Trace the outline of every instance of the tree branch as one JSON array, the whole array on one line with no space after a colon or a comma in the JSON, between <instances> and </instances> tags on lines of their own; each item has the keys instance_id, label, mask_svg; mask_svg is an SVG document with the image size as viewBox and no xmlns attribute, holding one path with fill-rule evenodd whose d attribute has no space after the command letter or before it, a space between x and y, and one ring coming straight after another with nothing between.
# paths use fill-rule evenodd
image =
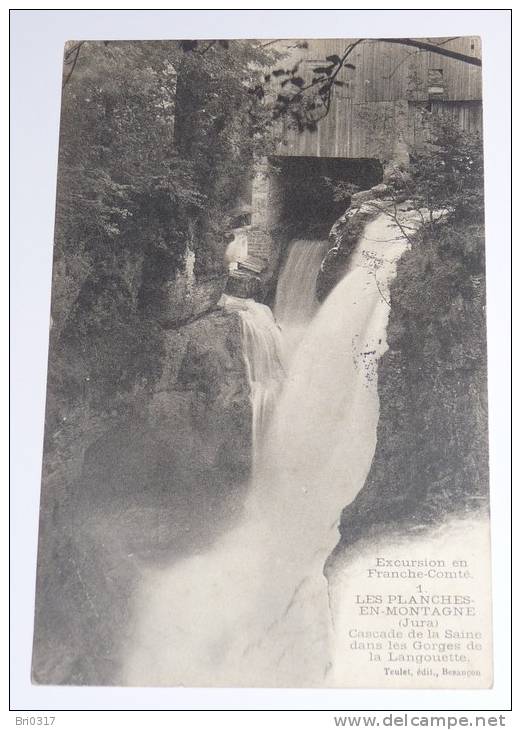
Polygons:
<instances>
[{"instance_id":1,"label":"tree branch","mask_svg":"<svg viewBox=\"0 0 521 730\"><path fill-rule=\"evenodd\" d=\"M480 67L482 66L482 62L480 58L461 53L430 43L413 39L405 38L379 38L378 41L403 45L412 47L427 51L472 65Z\"/></svg>"}]
</instances>

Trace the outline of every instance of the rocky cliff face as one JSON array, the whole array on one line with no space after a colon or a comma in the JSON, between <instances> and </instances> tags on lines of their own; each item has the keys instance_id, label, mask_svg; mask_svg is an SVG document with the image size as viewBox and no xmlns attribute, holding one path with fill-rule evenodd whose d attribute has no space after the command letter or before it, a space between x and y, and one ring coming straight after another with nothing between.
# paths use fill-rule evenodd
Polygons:
<instances>
[{"instance_id":1,"label":"rocky cliff face","mask_svg":"<svg viewBox=\"0 0 521 730\"><path fill-rule=\"evenodd\" d=\"M125 415L90 418L87 413L73 415L57 437L55 448L46 453L43 485L33 678L37 682L58 684L111 682L117 672L120 648L125 639L131 608L129 603L135 581L150 561L172 560L210 544L239 514L250 471L251 417L248 382L242 353L240 323L237 313L217 310L207 314L178 329L165 332L161 376L152 393L138 394Z\"/></svg>"},{"instance_id":2,"label":"rocky cliff face","mask_svg":"<svg viewBox=\"0 0 521 730\"><path fill-rule=\"evenodd\" d=\"M400 198L396 196L395 187L397 178L404 178L407 174L401 167L394 163L389 163L384 170L382 182L366 190L362 190L352 195L348 208L335 222L330 231L328 236L330 247L327 254L322 263L317 280L317 297L321 302L339 282L347 272L351 258L353 252L366 224L375 218L387 206L391 206L403 202L405 197Z\"/></svg>"},{"instance_id":3,"label":"rocky cliff face","mask_svg":"<svg viewBox=\"0 0 521 730\"><path fill-rule=\"evenodd\" d=\"M389 349L379 363L378 384L380 411L376 451L366 483L353 502L344 509L340 525L341 539L329 563L360 539L384 532L419 530L454 514L463 514L488 508L488 494L484 243L482 226L446 222L438 225L436 232L415 243L399 262L396 279L391 286L391 309L388 330Z\"/></svg>"}]
</instances>

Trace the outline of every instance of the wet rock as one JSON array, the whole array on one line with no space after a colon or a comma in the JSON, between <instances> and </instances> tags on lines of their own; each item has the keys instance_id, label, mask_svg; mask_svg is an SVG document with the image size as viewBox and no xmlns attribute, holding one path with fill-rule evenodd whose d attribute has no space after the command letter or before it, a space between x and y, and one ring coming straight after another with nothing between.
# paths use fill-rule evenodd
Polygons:
<instances>
[{"instance_id":1,"label":"wet rock","mask_svg":"<svg viewBox=\"0 0 521 730\"><path fill-rule=\"evenodd\" d=\"M334 224L329 234L330 247L323 261L317 279L317 297L321 302L344 276L348 269L352 253L367 223L376 217L380 212L380 202L374 192L375 188L380 190L383 186L379 185L366 191L362 191L352 196L350 207ZM377 205L371 205L371 201L378 201Z\"/></svg>"},{"instance_id":2,"label":"wet rock","mask_svg":"<svg viewBox=\"0 0 521 730\"><path fill-rule=\"evenodd\" d=\"M358 208L362 203L373 200L378 200L390 194L391 191L390 186L384 183L380 183L372 188L355 193L351 199L351 208Z\"/></svg>"}]
</instances>

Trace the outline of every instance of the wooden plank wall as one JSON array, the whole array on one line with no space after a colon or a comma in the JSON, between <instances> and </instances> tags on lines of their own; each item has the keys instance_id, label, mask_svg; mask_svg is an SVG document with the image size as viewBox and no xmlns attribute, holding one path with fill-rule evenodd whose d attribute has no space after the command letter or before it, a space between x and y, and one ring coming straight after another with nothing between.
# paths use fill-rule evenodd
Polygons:
<instances>
[{"instance_id":1,"label":"wooden plank wall","mask_svg":"<svg viewBox=\"0 0 521 730\"><path fill-rule=\"evenodd\" d=\"M450 116L461 128L470 133L482 133L482 108L481 103L476 101L453 102L437 100L432 102L431 107L433 112L446 116ZM427 136L424 122L422 117L424 108L424 103L409 103L409 129L408 138L414 145L418 145L425 141Z\"/></svg>"},{"instance_id":2,"label":"wooden plank wall","mask_svg":"<svg viewBox=\"0 0 521 730\"><path fill-rule=\"evenodd\" d=\"M377 41L366 41L357 46L349 60L357 68L343 70L338 78L347 83L347 87L336 87L329 114L318 124L318 131L299 133L286 127L282 134L283 142L277 146L277 155L342 157L389 157L403 127L404 103L429 101L429 70L441 71L444 91L442 99L432 102L440 108L444 105L465 128L473 130L480 128L481 118L479 102L481 98L481 69L465 63L408 47ZM279 65L288 69L300 60L299 74L308 79L312 77L312 68L323 64L326 56L334 54L341 56L350 41L341 39L309 40L307 49L291 49ZM445 47L470 55L481 56L480 38L465 37L453 40L445 39L427 39ZM295 41L281 42L280 46L294 45ZM414 125L409 124L408 131L414 130Z\"/></svg>"}]
</instances>

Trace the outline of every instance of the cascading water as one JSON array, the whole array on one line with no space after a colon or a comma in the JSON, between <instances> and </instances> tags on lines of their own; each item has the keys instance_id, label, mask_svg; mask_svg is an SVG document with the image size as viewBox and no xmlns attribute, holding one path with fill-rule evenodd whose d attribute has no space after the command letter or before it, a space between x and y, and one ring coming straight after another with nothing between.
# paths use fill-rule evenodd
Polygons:
<instances>
[{"instance_id":1,"label":"cascading water","mask_svg":"<svg viewBox=\"0 0 521 730\"><path fill-rule=\"evenodd\" d=\"M336 525L343 507L351 501L363 484L374 453L379 406L376 385L376 362L386 348L385 334L388 316L388 284L407 243L399 228L383 213L365 227L348 272L311 319L292 358L281 390L278 381L280 353L277 326L263 306L243 300L240 310L243 327L245 355L251 382L256 441L262 429L263 449L255 458L253 476L241 524L228 532L205 554L195 555L149 572L137 597L135 635L124 668L122 683L197 686L279 686L294 687L342 685L342 677L330 671L333 655L327 583L321 570L337 539ZM301 243L293 247L279 286L276 311L289 322L295 310L289 295L292 290L298 298L305 250L318 261L318 252ZM278 401L267 423L265 406L271 399L269 381L277 382ZM308 300L298 308L312 316L315 303ZM306 290L314 293L306 278Z\"/></svg>"},{"instance_id":2,"label":"cascading water","mask_svg":"<svg viewBox=\"0 0 521 730\"><path fill-rule=\"evenodd\" d=\"M259 458L264 435L275 405L284 377L284 370L282 362L282 338L270 308L251 299L243 299L224 295L222 304L227 311L238 311L241 321L243 350L250 389L250 395L252 403L252 442L254 471Z\"/></svg>"},{"instance_id":3,"label":"cascading water","mask_svg":"<svg viewBox=\"0 0 521 730\"><path fill-rule=\"evenodd\" d=\"M328 241L296 240L291 243L286 261L279 276L274 307L274 315L283 332L284 348L287 358L291 356L304 333L307 325L319 308L319 303L316 296L316 279L322 261L327 251Z\"/></svg>"}]
</instances>

